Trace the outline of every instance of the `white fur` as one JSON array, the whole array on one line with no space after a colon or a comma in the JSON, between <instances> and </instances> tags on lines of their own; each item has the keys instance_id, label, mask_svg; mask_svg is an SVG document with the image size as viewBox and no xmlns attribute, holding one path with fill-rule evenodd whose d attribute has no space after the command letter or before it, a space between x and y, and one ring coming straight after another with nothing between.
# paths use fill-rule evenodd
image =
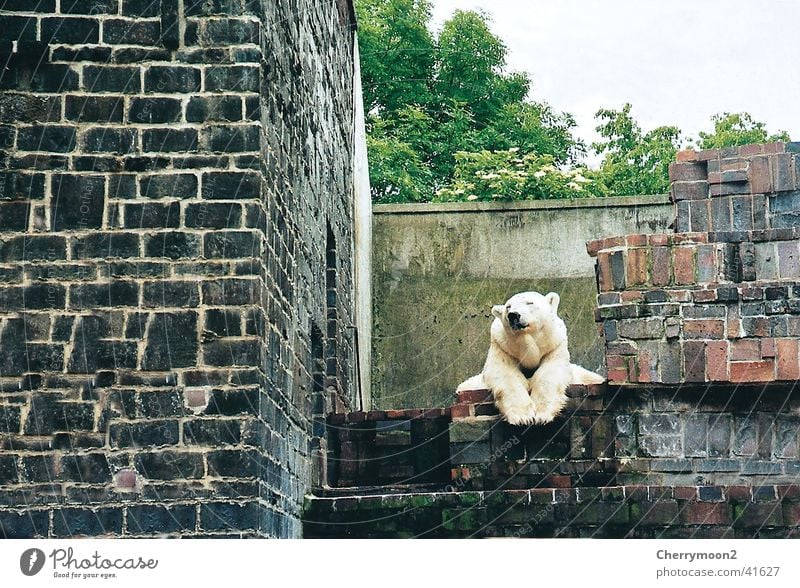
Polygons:
<instances>
[{"instance_id":1,"label":"white fur","mask_svg":"<svg viewBox=\"0 0 800 588\"><path fill-rule=\"evenodd\" d=\"M573 384L598 384L605 381L602 376L571 363L567 343L567 331L563 320L556 315L560 299L557 293L550 293L545 296L536 292L527 292L514 295L505 304L492 307L494 319L490 329L491 343L482 373L461 383L456 391L475 389L488 389L492 391L495 403L502 416L512 425L542 424L550 422L560 413L567 401L566 388ZM518 313L519 319L515 329L509 321L509 313ZM530 378L526 378L521 368L535 370Z\"/></svg>"}]
</instances>

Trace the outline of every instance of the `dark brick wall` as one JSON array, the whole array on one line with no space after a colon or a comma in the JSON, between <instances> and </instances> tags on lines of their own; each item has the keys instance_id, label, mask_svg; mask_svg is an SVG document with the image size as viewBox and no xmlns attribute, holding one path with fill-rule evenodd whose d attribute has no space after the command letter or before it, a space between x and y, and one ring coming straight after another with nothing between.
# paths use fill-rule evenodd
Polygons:
<instances>
[{"instance_id":1,"label":"dark brick wall","mask_svg":"<svg viewBox=\"0 0 800 588\"><path fill-rule=\"evenodd\" d=\"M800 486L789 484L771 484L758 487L732 486L667 485L663 486L633 485L598 488L536 488L520 490L503 489L487 491L443 492L410 492L391 495L337 496L318 498L309 505L305 528L308 538L481 538L485 537L648 538L797 538L800 519Z\"/></svg>"},{"instance_id":2,"label":"dark brick wall","mask_svg":"<svg viewBox=\"0 0 800 588\"><path fill-rule=\"evenodd\" d=\"M325 433L312 416L357 405L353 381L352 155L353 151L353 23L349 4L283 0L61 1L59 14L55 2L0 2L0 206L0 537L94 535L299 536L302 495L325 475Z\"/></svg>"},{"instance_id":3,"label":"dark brick wall","mask_svg":"<svg viewBox=\"0 0 800 588\"><path fill-rule=\"evenodd\" d=\"M792 537L797 535L800 458L798 444L800 396L794 385L715 387L695 384L678 387L574 386L567 390L570 400L564 412L550 424L516 428L501 420L488 390L461 391L455 404L447 409L378 410L332 415L329 420L335 431L338 482L309 496L304 513L304 535L310 537L635 537L639 538Z\"/></svg>"}]
</instances>

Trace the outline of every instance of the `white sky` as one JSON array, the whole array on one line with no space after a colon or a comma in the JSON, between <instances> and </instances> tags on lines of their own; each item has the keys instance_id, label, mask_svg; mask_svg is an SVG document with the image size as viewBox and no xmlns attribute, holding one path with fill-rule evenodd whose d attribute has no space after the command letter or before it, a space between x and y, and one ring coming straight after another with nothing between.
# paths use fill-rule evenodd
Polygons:
<instances>
[{"instance_id":1,"label":"white sky","mask_svg":"<svg viewBox=\"0 0 800 588\"><path fill-rule=\"evenodd\" d=\"M594 114L600 107L619 108L627 101L633 104L633 116L645 130L664 124L676 124L685 134L696 139L698 130L711 130L710 118L714 113L746 111L767 124L768 131L787 130L794 140L800 140L800 46L797 29L800 18L800 1L794 0L668 0L434 0L434 26L438 29L454 10L483 8L493 18L492 29L509 47L508 63L511 69L527 71L533 78L533 99L544 99L558 110L573 113L579 125L577 134L588 142L596 138Z\"/></svg>"}]
</instances>

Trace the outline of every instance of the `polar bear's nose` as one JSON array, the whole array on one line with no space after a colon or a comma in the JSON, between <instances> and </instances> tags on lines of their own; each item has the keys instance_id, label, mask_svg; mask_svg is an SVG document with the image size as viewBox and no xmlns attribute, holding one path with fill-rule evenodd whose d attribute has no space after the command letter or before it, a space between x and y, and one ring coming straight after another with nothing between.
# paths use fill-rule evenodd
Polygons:
<instances>
[{"instance_id":1,"label":"polar bear's nose","mask_svg":"<svg viewBox=\"0 0 800 588\"><path fill-rule=\"evenodd\" d=\"M519 323L520 319L520 314L516 312L509 312L507 316L508 318L509 323L513 325Z\"/></svg>"}]
</instances>

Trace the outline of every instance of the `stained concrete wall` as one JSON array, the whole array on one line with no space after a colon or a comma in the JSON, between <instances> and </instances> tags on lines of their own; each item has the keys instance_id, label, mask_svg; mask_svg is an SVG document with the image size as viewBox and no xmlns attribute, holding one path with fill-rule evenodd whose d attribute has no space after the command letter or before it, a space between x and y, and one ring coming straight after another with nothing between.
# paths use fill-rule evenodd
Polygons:
<instances>
[{"instance_id":1,"label":"stained concrete wall","mask_svg":"<svg viewBox=\"0 0 800 588\"><path fill-rule=\"evenodd\" d=\"M557 291L562 297L560 312L569 329L572 360L586 367L603 371L602 340L593 321L596 295L593 261L585 251L585 241L606 236L667 231L675 215L666 195L564 201L398 205L375 205L374 210L374 266L372 396L375 409L450 406L454 389L463 379L480 372L489 342L490 308L522 290Z\"/></svg>"}]
</instances>

